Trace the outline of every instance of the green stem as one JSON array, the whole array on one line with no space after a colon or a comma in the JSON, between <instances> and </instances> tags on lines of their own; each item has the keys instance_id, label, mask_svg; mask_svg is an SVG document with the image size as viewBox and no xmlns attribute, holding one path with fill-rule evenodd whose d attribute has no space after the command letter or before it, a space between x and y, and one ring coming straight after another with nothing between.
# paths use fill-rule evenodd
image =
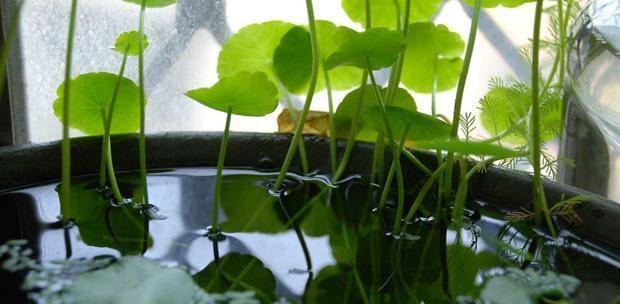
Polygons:
<instances>
[{"instance_id":1,"label":"green stem","mask_svg":"<svg viewBox=\"0 0 620 304\"><path fill-rule=\"evenodd\" d=\"M24 1L20 1L13 12L9 26L6 32L0 53L0 93L4 93L4 83L5 85L7 67L8 59L12 44L16 34L19 27L19 23L21 14L21 9L23 5Z\"/></svg>"},{"instance_id":2,"label":"green stem","mask_svg":"<svg viewBox=\"0 0 620 304\"><path fill-rule=\"evenodd\" d=\"M106 181L106 165L109 154L107 147L110 145L110 138L113 116L116 103L120 89L121 80L123 79L124 74L128 57L129 46L127 46L124 53L120 69L118 76L117 81L114 88L109 108L107 112L107 119L104 120L104 133L102 147L102 151L100 171L99 187L104 189ZM115 175L114 170L110 174Z\"/></svg>"},{"instance_id":3,"label":"green stem","mask_svg":"<svg viewBox=\"0 0 620 304\"><path fill-rule=\"evenodd\" d=\"M444 171L446 167L445 163L439 167L433 173L425 183L422 187L417 196L414 202L408 212L405 218L405 225L410 222L411 222L416 213L427 194L430 190L435 181ZM402 231L405 232L406 230L406 226L404 226Z\"/></svg>"},{"instance_id":4,"label":"green stem","mask_svg":"<svg viewBox=\"0 0 620 304\"><path fill-rule=\"evenodd\" d=\"M540 33L543 5L543 0L537 0L536 4L533 39L533 51L531 72L532 76L532 105L530 121L531 149L532 153L531 158L534 174L533 178L535 206L535 217L537 225L541 226L543 217L552 235L556 237L556 232L549 213L543 186L542 182L541 165L541 146L540 123L540 81L539 77L540 45Z\"/></svg>"},{"instance_id":5,"label":"green stem","mask_svg":"<svg viewBox=\"0 0 620 304\"><path fill-rule=\"evenodd\" d=\"M477 35L477 31L481 7L481 0L476 0L472 19L464 61L457 88L452 122L451 137L454 138L458 138L458 133L462 106L462 102L472 57ZM444 195L447 196L452 192L452 170L454 162L454 152L449 152L446 161L448 164L446 170L446 175L444 180L445 186L445 190Z\"/></svg>"},{"instance_id":6,"label":"green stem","mask_svg":"<svg viewBox=\"0 0 620 304\"><path fill-rule=\"evenodd\" d=\"M121 203L123 199L118 186L115 174L111 154L111 148L110 139L106 140L104 135L102 150L102 159L104 162L104 169L100 172L106 172L106 164L107 166L107 172L109 172L110 182L111 188L113 192L116 202ZM113 114L107 115L105 110L103 107L99 110L102 118L102 123L106 125L106 121L109 121L109 117ZM100 189L101 188L105 187L105 180L103 186L100 185Z\"/></svg>"},{"instance_id":7,"label":"green stem","mask_svg":"<svg viewBox=\"0 0 620 304\"><path fill-rule=\"evenodd\" d=\"M311 37L312 53L312 70L309 88L300 120L297 124L296 130L278 177L274 186L274 190L279 190L284 182L287 173L289 169L296 151L296 149L301 138L302 131L309 112L316 88L318 77L319 53L317 38L317 33L314 14L314 10L312 0L306 0L306 6Z\"/></svg>"},{"instance_id":8,"label":"green stem","mask_svg":"<svg viewBox=\"0 0 620 304\"><path fill-rule=\"evenodd\" d=\"M147 179L146 151L145 128L145 111L146 103L145 88L144 65L144 24L146 5L147 0L142 0L141 5L139 21L139 40L138 44L139 48L139 77L140 99L140 123L139 146L140 176L143 189L143 204L148 206L149 202L148 186Z\"/></svg>"},{"instance_id":9,"label":"green stem","mask_svg":"<svg viewBox=\"0 0 620 304\"><path fill-rule=\"evenodd\" d=\"M219 218L219 209L221 193L222 177L222 173L227 149L229 133L230 126L232 114L232 107L228 107L226 123L218 157L215 185L213 202L212 217L212 224L211 224L215 231L219 231Z\"/></svg>"},{"instance_id":10,"label":"green stem","mask_svg":"<svg viewBox=\"0 0 620 304\"><path fill-rule=\"evenodd\" d=\"M287 109L289 110L289 116L292 122L296 125L299 123L297 114L296 110L293 105L290 98L289 93L286 88L285 88L278 79L278 85L284 97ZM306 174L309 172L309 164L303 137L302 137L299 142L298 146L300 159L301 164L303 173Z\"/></svg>"},{"instance_id":11,"label":"green stem","mask_svg":"<svg viewBox=\"0 0 620 304\"><path fill-rule=\"evenodd\" d=\"M337 148L336 129L334 117L334 111L332 90L331 83L329 75L329 71L323 68L326 89L328 100L329 121L330 143L330 154L331 172L334 173L337 171Z\"/></svg>"},{"instance_id":12,"label":"green stem","mask_svg":"<svg viewBox=\"0 0 620 304\"><path fill-rule=\"evenodd\" d=\"M63 121L62 160L61 191L62 201L64 205L67 215L71 216L70 206L71 194L71 141L69 132L70 112L71 74L76 18L78 0L72 0L68 33L66 58L65 61L65 82L63 96L63 114L62 112ZM70 220L70 218L66 218L65 220Z\"/></svg>"},{"instance_id":13,"label":"green stem","mask_svg":"<svg viewBox=\"0 0 620 304\"><path fill-rule=\"evenodd\" d=\"M387 198L390 191L394 176L396 172L396 162L397 161L393 160L390 167L384 186L380 200L378 205L380 209L384 209ZM398 151L399 159L401 153L404 149L404 144L406 140L406 137L409 132L411 125L412 124L408 123L403 134L400 142L398 147Z\"/></svg>"}]
</instances>

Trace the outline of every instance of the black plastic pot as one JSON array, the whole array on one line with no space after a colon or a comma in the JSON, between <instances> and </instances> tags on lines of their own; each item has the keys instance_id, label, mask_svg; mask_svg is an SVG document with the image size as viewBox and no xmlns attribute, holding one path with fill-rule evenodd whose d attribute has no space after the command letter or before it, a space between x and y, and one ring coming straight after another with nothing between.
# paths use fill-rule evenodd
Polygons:
<instances>
[{"instance_id":1,"label":"black plastic pot","mask_svg":"<svg viewBox=\"0 0 620 304\"><path fill-rule=\"evenodd\" d=\"M587 203L577 207L577 212L583 221L577 225L561 222L564 231L571 233L616 257L620 256L620 224L620 205L616 203L572 187L552 182L545 182L546 193L549 203L559 202L563 195L567 198L583 194L591 195L592 199ZM59 180L61 169L60 142L47 143L0 148L0 192ZM221 139L221 133L171 133L148 136L147 141L147 162L150 169L215 166ZM486 173L475 176L469 184L469 200L482 201L502 210L518 210L522 208L532 208L532 185L530 176L492 166ZM290 143L291 136L272 134L244 133L232 133L230 139L226 162L227 167L255 168L275 171L282 162ZM72 174L76 176L94 174L99 171L101 142L101 137L89 137L72 140ZM112 141L115 166L119 172L138 169L138 141L136 135L115 136ZM328 172L329 144L327 138L305 137L306 146L311 168L324 173ZM7 229L0 230L0 242L21 237L26 233L30 224L18 221L19 208L12 206L0 206L0 220L3 226L9 225L22 227L21 230ZM348 169L349 173L369 175L374 146L360 142L355 148ZM426 176L407 161L403 161L406 180L410 182L424 180ZM430 167L435 165L435 155L417 151L416 156ZM293 170L300 164L294 162ZM341 149L345 142L340 142Z\"/></svg>"}]
</instances>

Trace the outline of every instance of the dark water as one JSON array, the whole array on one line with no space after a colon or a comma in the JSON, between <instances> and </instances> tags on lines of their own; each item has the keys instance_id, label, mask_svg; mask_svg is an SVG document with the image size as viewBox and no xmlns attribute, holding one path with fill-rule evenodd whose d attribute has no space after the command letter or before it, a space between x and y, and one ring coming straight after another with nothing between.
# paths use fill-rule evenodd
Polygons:
<instances>
[{"instance_id":1,"label":"dark water","mask_svg":"<svg viewBox=\"0 0 620 304\"><path fill-rule=\"evenodd\" d=\"M443 302L454 293L467 293L480 283L485 275L506 267L525 267L554 270L575 275L582 283L581 293L576 297L577 302L608 303L620 293L620 262L614 253L606 252L565 232L559 240L548 239L543 246L532 246L545 235L524 224L507 225L503 212L481 202L470 202L467 208L464 228L456 232L446 219L444 210L436 208L437 198L430 194L413 222L407 224L407 234L395 237L391 234L395 210L391 199L382 215L375 212L374 203L381 191L354 177L339 185L327 185L321 177L300 179L292 175L286 197L280 201L267 190L273 174L244 170L226 170L224 178L219 222L226 238L218 246L221 257L232 252L254 255L276 276L276 295L299 300L306 289L311 290L310 303L360 303L361 299L355 283L358 278L368 292L367 296L387 302L408 302L407 297L414 294L430 303ZM205 268L214 258L213 243L205 236L212 217L212 192L214 185L214 169L178 169L149 175L150 201L166 219L149 220L146 240L142 210L126 207L110 209L106 204L82 204L93 201L101 201L101 193L94 191L96 178L86 178L73 182L73 210L78 216L77 225L66 231L59 223L60 205L55 183L0 194L0 219L3 229L2 240L27 238L35 250L35 256L44 263L67 258L89 258L100 255L139 254L147 243L148 247L144 255L165 265L183 265L195 273ZM140 191L134 176L120 176L123 195L130 197ZM303 234L312 266L311 273L307 271L308 262L295 229ZM418 183L414 182L407 194L407 201L413 201ZM524 262L523 255L535 255L535 263ZM463 269L475 264L469 260L479 261L480 269ZM309 277L314 281L307 286ZM453 245L458 239L461 245Z\"/></svg>"}]
</instances>

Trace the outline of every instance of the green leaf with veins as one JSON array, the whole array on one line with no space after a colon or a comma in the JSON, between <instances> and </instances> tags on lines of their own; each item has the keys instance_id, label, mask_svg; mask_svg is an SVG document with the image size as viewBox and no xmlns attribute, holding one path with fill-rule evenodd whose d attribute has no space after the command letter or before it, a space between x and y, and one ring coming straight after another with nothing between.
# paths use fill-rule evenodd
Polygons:
<instances>
[{"instance_id":1,"label":"green leaf with veins","mask_svg":"<svg viewBox=\"0 0 620 304\"><path fill-rule=\"evenodd\" d=\"M221 258L218 265L215 261L211 262L206 268L194 275L194 280L201 288L210 293L223 293L227 291L254 291L257 297L263 303L272 303L276 298L275 294L276 284L275 278L271 271L264 266L262 261L255 257L250 255L244 255L237 253L229 253Z\"/></svg>"},{"instance_id":2,"label":"green leaf with veins","mask_svg":"<svg viewBox=\"0 0 620 304\"><path fill-rule=\"evenodd\" d=\"M500 82L499 85L492 85L491 89L481 101L479 106L480 112L480 121L485 130L494 136L511 130L516 126L525 126L529 119L531 104L531 88L524 84L519 83L510 85ZM544 142L549 141L557 137L561 130L561 100L557 93L541 94L541 140ZM517 145L522 145L527 143L527 139L524 135L517 132L510 132L512 133L504 137L502 141Z\"/></svg>"},{"instance_id":3,"label":"green leaf with veins","mask_svg":"<svg viewBox=\"0 0 620 304\"><path fill-rule=\"evenodd\" d=\"M351 66L366 69L377 70L391 66L397 60L400 53L404 50L405 46L404 36L399 32L382 28L374 28L354 35L343 43L337 51L329 56L325 63L325 68L329 70L342 66Z\"/></svg>"},{"instance_id":4,"label":"green leaf with veins","mask_svg":"<svg viewBox=\"0 0 620 304\"><path fill-rule=\"evenodd\" d=\"M397 20L397 9L394 0L370 0L371 14L372 27L379 27L396 28ZM413 0L411 4L410 23L417 22L422 22L429 21L439 10L444 0L429 0L417 1ZM342 6L346 13L352 21L365 25L365 0L342 0ZM398 0L400 14L404 14L406 0Z\"/></svg>"},{"instance_id":5,"label":"green leaf with veins","mask_svg":"<svg viewBox=\"0 0 620 304\"><path fill-rule=\"evenodd\" d=\"M492 156L502 158L509 158L527 155L522 152L508 149L495 145L487 143L470 141L462 141L451 139L449 140L427 141L420 141L415 143L415 147L420 149L437 150L447 151L467 155L479 155Z\"/></svg>"},{"instance_id":6,"label":"green leaf with veins","mask_svg":"<svg viewBox=\"0 0 620 304\"><path fill-rule=\"evenodd\" d=\"M115 43L114 50L124 55L126 50L129 56L139 56L139 44L140 40L139 36L139 32L135 31L125 32L120 35L117 39ZM148 45L148 38L145 34L143 37L143 49L147 49Z\"/></svg>"},{"instance_id":7,"label":"green leaf with veins","mask_svg":"<svg viewBox=\"0 0 620 304\"><path fill-rule=\"evenodd\" d=\"M527 2L534 2L537 0L481 0L481 7L486 8L493 8L498 6L499 5L506 7L511 8L517 7ZM464 0L464 2L473 7L475 4L476 0Z\"/></svg>"},{"instance_id":8,"label":"green leaf with veins","mask_svg":"<svg viewBox=\"0 0 620 304\"><path fill-rule=\"evenodd\" d=\"M275 82L276 78L273 65L274 52L287 32L296 25L280 21L270 21L263 23L250 25L243 28L237 33L233 35L223 47L219 55L217 70L220 78L232 76L240 72L246 71L255 72L262 72Z\"/></svg>"},{"instance_id":9,"label":"green leaf with veins","mask_svg":"<svg viewBox=\"0 0 620 304\"><path fill-rule=\"evenodd\" d=\"M274 54L274 58L273 62L276 74L285 87L292 93L302 93L306 91L310 79L311 73L312 57L310 35L304 27L294 27L283 37ZM356 32L346 27L334 25L332 22L320 20L316 22L318 43L320 52L319 71L322 71L324 62L328 56L337 51L344 41L356 34ZM349 89L359 83L362 72L354 67L339 67L330 71L332 89L337 90L344 90ZM322 91L325 87L325 80L322 73L320 73L317 82L317 91Z\"/></svg>"},{"instance_id":10,"label":"green leaf with veins","mask_svg":"<svg viewBox=\"0 0 620 304\"><path fill-rule=\"evenodd\" d=\"M342 102L339 105L335 114L334 118L336 126L336 136L343 138L347 138L350 131L350 127L360 98L361 88L359 88L346 95ZM401 108L412 111L417 109L415 101L411 95L405 89L397 88L392 105L392 106ZM356 139L358 140L375 142L377 134L376 130L366 123L364 118L360 122ZM367 85L365 88L364 100L362 102L361 114L366 109L372 108L378 104L373 94L371 85ZM388 88L383 88L380 92L385 96Z\"/></svg>"},{"instance_id":11,"label":"green leaf with veins","mask_svg":"<svg viewBox=\"0 0 620 304\"><path fill-rule=\"evenodd\" d=\"M189 273L178 268L169 268L163 267L156 262L148 259L136 256L122 258L106 268L85 273L78 276L73 283L69 285L65 293L66 298L71 299L78 303L98 304L119 303L148 304L153 303L190 303L199 290Z\"/></svg>"},{"instance_id":12,"label":"green leaf with veins","mask_svg":"<svg viewBox=\"0 0 620 304\"><path fill-rule=\"evenodd\" d=\"M176 4L178 0L146 0L146 7L151 8L160 8L175 4ZM134 4L141 5L143 0L123 0L123 1Z\"/></svg>"},{"instance_id":13,"label":"green leaf with veins","mask_svg":"<svg viewBox=\"0 0 620 304\"><path fill-rule=\"evenodd\" d=\"M432 23L416 23L409 26L409 33L407 41L407 48L405 52L404 71L401 81L406 87L420 93L432 93L433 87L433 73L436 68L437 92L445 91L455 87L458 82L463 62L460 57L464 50L465 45L459 34L452 32L444 25L435 25Z\"/></svg>"},{"instance_id":14,"label":"green leaf with veins","mask_svg":"<svg viewBox=\"0 0 620 304\"><path fill-rule=\"evenodd\" d=\"M69 123L70 127L81 131L89 135L100 135L104 133L104 121L102 117L102 110L107 114L111 102L113 93L119 76L111 73L102 72L83 74L71 80L71 97L70 110L71 114ZM114 111L114 117L111 129L112 134L131 133L139 129L139 114L140 110L139 87L130 79L122 77ZM58 97L53 104L54 114L62 123L62 118L64 94L64 82L57 90Z\"/></svg>"},{"instance_id":15,"label":"green leaf with veins","mask_svg":"<svg viewBox=\"0 0 620 304\"><path fill-rule=\"evenodd\" d=\"M233 114L245 116L263 116L273 112L276 108L278 103L278 90L274 83L268 79L267 75L261 72L242 72L233 76L220 79L220 81L210 88L204 88L190 91L186 93L187 96L213 109L223 112L228 112L229 106Z\"/></svg>"},{"instance_id":16,"label":"green leaf with veins","mask_svg":"<svg viewBox=\"0 0 620 304\"><path fill-rule=\"evenodd\" d=\"M397 139L401 138L408 124L410 128L406 138L413 141L420 141L446 138L450 136L450 126L444 122L434 117L422 113L393 106L386 106L386 111L387 119L394 135ZM385 126L380 107L376 106L364 110L364 120L377 131L386 134Z\"/></svg>"}]
</instances>

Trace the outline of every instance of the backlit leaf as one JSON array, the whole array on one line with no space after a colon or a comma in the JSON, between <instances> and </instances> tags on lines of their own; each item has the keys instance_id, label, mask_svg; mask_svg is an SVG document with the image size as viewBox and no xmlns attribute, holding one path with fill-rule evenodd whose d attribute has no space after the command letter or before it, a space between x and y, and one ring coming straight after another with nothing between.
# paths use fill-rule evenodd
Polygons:
<instances>
[{"instance_id":1,"label":"backlit leaf","mask_svg":"<svg viewBox=\"0 0 620 304\"><path fill-rule=\"evenodd\" d=\"M498 6L499 5L510 8L513 8L521 5L527 2L533 2L537 0L481 0L481 7L486 8L493 8ZM464 2L471 6L475 5L476 0L464 0Z\"/></svg>"},{"instance_id":2,"label":"backlit leaf","mask_svg":"<svg viewBox=\"0 0 620 304\"><path fill-rule=\"evenodd\" d=\"M394 0L370 0L371 14L372 27L382 27L395 28L397 23L397 9ZM415 1L411 1L410 23L417 22L422 22L430 20L440 9L443 0L431 0ZM342 0L342 6L345 11L351 20L361 24L365 24L365 0ZM404 14L405 6L405 0L398 0L398 4L401 14Z\"/></svg>"},{"instance_id":3,"label":"backlit leaf","mask_svg":"<svg viewBox=\"0 0 620 304\"><path fill-rule=\"evenodd\" d=\"M126 51L129 56L139 56L139 42L140 38L139 32L135 31L130 31L132 32L127 32L120 34L115 43L114 50L122 54ZM148 38L145 34L143 37L143 49L147 49L148 45Z\"/></svg>"},{"instance_id":4,"label":"backlit leaf","mask_svg":"<svg viewBox=\"0 0 620 304\"><path fill-rule=\"evenodd\" d=\"M401 33L383 28L374 28L367 31L354 35L343 43L340 47L338 51L329 56L325 63L325 68L329 70L341 66L352 66L365 69L377 70L391 66L397 59L400 52L404 50L405 46L405 42Z\"/></svg>"},{"instance_id":5,"label":"backlit leaf","mask_svg":"<svg viewBox=\"0 0 620 304\"><path fill-rule=\"evenodd\" d=\"M429 115L414 111L392 106L386 106L386 112L388 120L394 136L398 139L402 136L408 124L410 128L406 138L409 140L416 141L447 138L450 134L450 126L442 121ZM379 105L365 110L364 115L364 119L371 127L380 132L386 134L384 120Z\"/></svg>"},{"instance_id":6,"label":"backlit leaf","mask_svg":"<svg viewBox=\"0 0 620 304\"><path fill-rule=\"evenodd\" d=\"M165 7L171 5L176 4L178 0L146 0L146 7L151 8L158 8ZM123 0L123 1L136 4L141 5L143 0Z\"/></svg>"}]
</instances>

